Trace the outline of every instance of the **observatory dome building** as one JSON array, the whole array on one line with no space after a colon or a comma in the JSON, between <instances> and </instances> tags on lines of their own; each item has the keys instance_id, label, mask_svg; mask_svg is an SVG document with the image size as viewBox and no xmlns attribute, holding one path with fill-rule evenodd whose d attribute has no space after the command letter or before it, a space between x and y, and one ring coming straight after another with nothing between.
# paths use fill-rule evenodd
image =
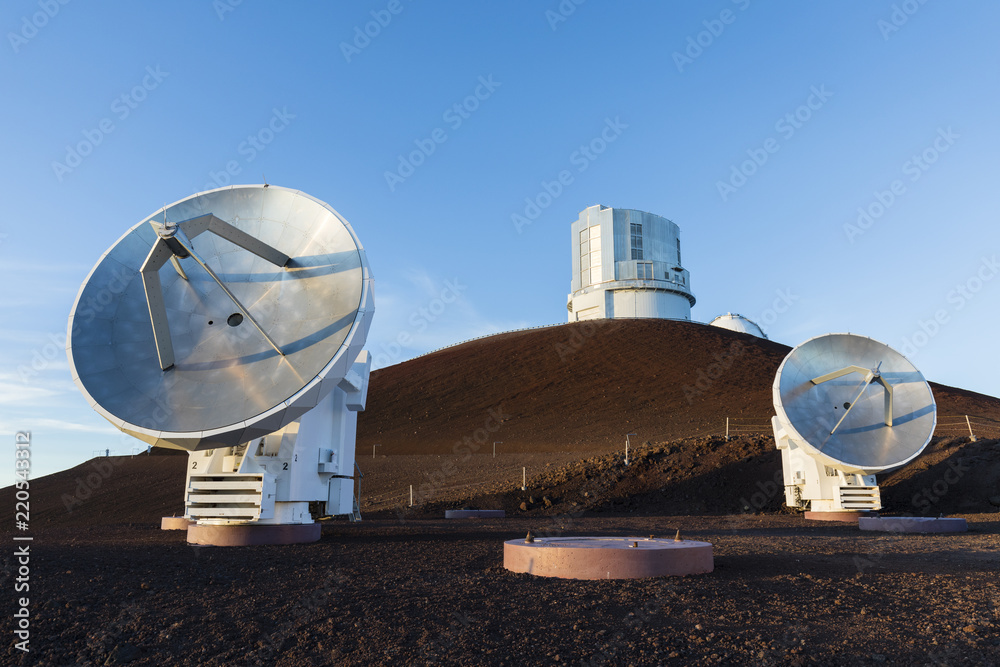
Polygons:
<instances>
[{"instance_id":1,"label":"observatory dome building","mask_svg":"<svg viewBox=\"0 0 1000 667\"><path fill-rule=\"evenodd\" d=\"M690 310L696 301L690 289L690 274L682 267L679 227L668 219L643 211L595 205L582 210L578 220L572 223L572 270L571 291L567 300L568 320L572 322L602 318L649 318L690 320Z\"/></svg>"},{"instance_id":2,"label":"observatory dome building","mask_svg":"<svg viewBox=\"0 0 1000 667\"><path fill-rule=\"evenodd\" d=\"M729 313L715 317L709 324L710 325L738 332L750 334L765 339L769 339L764 332L755 322L739 314Z\"/></svg>"}]
</instances>

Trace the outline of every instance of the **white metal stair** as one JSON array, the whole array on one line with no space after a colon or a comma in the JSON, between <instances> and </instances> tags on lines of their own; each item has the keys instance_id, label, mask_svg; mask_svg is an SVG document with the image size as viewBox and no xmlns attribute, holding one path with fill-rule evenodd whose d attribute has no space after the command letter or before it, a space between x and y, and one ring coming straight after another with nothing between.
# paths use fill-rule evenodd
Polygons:
<instances>
[{"instance_id":1,"label":"white metal stair","mask_svg":"<svg viewBox=\"0 0 1000 667\"><path fill-rule=\"evenodd\" d=\"M875 511L881 509L879 486L840 486L840 505L843 510L864 510Z\"/></svg>"},{"instance_id":2,"label":"white metal stair","mask_svg":"<svg viewBox=\"0 0 1000 667\"><path fill-rule=\"evenodd\" d=\"M191 475L185 496L186 514L193 519L223 519L235 521L254 521L260 519L273 517L275 490L275 483L270 474L213 473L204 475Z\"/></svg>"}]
</instances>

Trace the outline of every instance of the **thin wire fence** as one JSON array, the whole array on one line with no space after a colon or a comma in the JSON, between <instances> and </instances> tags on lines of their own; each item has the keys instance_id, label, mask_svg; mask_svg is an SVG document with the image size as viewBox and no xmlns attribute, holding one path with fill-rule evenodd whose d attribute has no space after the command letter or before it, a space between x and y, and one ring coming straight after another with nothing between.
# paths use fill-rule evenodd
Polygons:
<instances>
[{"instance_id":1,"label":"thin wire fence","mask_svg":"<svg viewBox=\"0 0 1000 667\"><path fill-rule=\"evenodd\" d=\"M501 487L498 492L504 492L522 489L522 482L499 482L491 481L489 482L476 482L464 484L444 486L435 486L431 494L421 494L419 485L413 485L401 493L385 493L376 495L379 500L375 501L370 498L368 500L378 506L387 505L398 505L401 500L408 505L411 496L414 500L413 507L437 500L446 500L440 497L443 492L467 488L478 487L484 492L488 492L492 488Z\"/></svg>"},{"instance_id":2,"label":"thin wire fence","mask_svg":"<svg viewBox=\"0 0 1000 667\"><path fill-rule=\"evenodd\" d=\"M934 435L939 436L963 436L977 438L1000 438L1000 421L986 417L966 415L939 415ZM722 425L722 434L728 437L747 435L774 435L770 417L727 417ZM500 486L503 491L521 489L523 479L521 484L515 481L505 482L476 482L445 486L435 486L433 494L426 500L439 499L442 492L478 487L485 492ZM379 494L375 505L392 505L401 500L401 504L408 504L412 492L417 505L422 505L426 501L416 492L419 486L415 484L412 491L408 489L400 493ZM720 434L715 426L700 429L691 436Z\"/></svg>"},{"instance_id":3,"label":"thin wire fence","mask_svg":"<svg viewBox=\"0 0 1000 667\"><path fill-rule=\"evenodd\" d=\"M92 450L92 457L96 458L103 457L134 456L142 454L149 454L151 450L151 446L143 446L139 447L132 447L128 453L123 453L118 450L112 449L106 449Z\"/></svg>"},{"instance_id":4,"label":"thin wire fence","mask_svg":"<svg viewBox=\"0 0 1000 667\"><path fill-rule=\"evenodd\" d=\"M966 415L939 415L935 434L943 436L967 436L975 438L1000 438L1000 421L986 417Z\"/></svg>"},{"instance_id":5,"label":"thin wire fence","mask_svg":"<svg viewBox=\"0 0 1000 667\"><path fill-rule=\"evenodd\" d=\"M759 418L735 418L727 417L726 421L724 434L727 438L732 436L741 435L768 435L773 433L771 422L769 417Z\"/></svg>"},{"instance_id":6,"label":"thin wire fence","mask_svg":"<svg viewBox=\"0 0 1000 667\"><path fill-rule=\"evenodd\" d=\"M1000 421L987 417L967 415L939 415L934 435L943 437L950 436L965 436L975 438L1000 438ZM742 435L768 435L773 434L770 418L760 417L737 418L727 417L723 426L723 434L727 437Z\"/></svg>"}]
</instances>

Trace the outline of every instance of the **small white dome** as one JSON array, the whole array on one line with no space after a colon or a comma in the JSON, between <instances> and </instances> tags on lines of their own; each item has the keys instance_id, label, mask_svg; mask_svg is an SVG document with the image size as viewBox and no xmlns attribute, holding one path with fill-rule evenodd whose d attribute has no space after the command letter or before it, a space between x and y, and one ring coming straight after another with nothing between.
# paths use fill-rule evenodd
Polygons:
<instances>
[{"instance_id":1,"label":"small white dome","mask_svg":"<svg viewBox=\"0 0 1000 667\"><path fill-rule=\"evenodd\" d=\"M757 324L742 315L736 314L730 312L716 317L709 323L710 325L730 330L753 335L765 339L769 338Z\"/></svg>"}]
</instances>

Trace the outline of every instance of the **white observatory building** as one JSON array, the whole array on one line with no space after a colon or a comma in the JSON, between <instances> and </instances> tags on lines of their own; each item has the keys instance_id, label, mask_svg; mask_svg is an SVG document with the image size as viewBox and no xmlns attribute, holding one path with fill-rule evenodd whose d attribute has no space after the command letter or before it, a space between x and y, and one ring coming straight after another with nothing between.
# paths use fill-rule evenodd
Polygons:
<instances>
[{"instance_id":1,"label":"white observatory building","mask_svg":"<svg viewBox=\"0 0 1000 667\"><path fill-rule=\"evenodd\" d=\"M578 220L572 223L572 269L571 292L567 299L568 321L572 322L602 318L650 318L690 320L690 311L696 300L691 291L689 272L682 266L679 227L668 219L643 211L595 205L582 210Z\"/></svg>"}]
</instances>

